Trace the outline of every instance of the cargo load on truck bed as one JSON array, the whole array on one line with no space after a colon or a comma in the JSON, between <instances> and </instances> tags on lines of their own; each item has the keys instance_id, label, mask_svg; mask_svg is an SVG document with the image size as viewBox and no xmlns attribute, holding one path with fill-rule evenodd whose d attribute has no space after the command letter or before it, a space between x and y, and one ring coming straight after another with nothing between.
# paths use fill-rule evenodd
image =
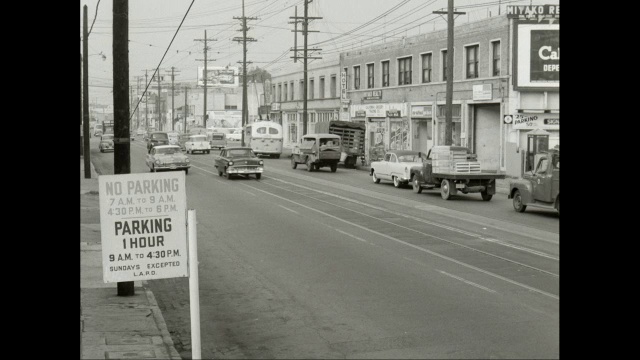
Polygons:
<instances>
[{"instance_id":1,"label":"cargo load on truck bed","mask_svg":"<svg viewBox=\"0 0 640 360\"><path fill-rule=\"evenodd\" d=\"M334 120L326 122L317 122L315 125L315 133L327 133L340 136L342 141L342 149L343 153L341 159L344 163L345 167L351 167L355 168L358 157L364 159L365 151L365 134L366 128L364 123L345 121Z\"/></svg>"}]
</instances>

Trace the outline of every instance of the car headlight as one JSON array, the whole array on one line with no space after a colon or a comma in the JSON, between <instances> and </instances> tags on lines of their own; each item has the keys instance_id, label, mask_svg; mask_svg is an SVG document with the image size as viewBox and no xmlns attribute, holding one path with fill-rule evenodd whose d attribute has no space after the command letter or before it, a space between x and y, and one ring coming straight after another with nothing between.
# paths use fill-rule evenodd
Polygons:
<instances>
[{"instance_id":1,"label":"car headlight","mask_svg":"<svg viewBox=\"0 0 640 360\"><path fill-rule=\"evenodd\" d=\"M259 165L263 165L264 163L261 159L259 162Z\"/></svg>"},{"instance_id":2,"label":"car headlight","mask_svg":"<svg viewBox=\"0 0 640 360\"><path fill-rule=\"evenodd\" d=\"M161 161L160 160L156 160L155 163L157 164L161 164Z\"/></svg>"},{"instance_id":3,"label":"car headlight","mask_svg":"<svg viewBox=\"0 0 640 360\"><path fill-rule=\"evenodd\" d=\"M230 161L228 164L228 166L233 166L234 165L233 161Z\"/></svg>"},{"instance_id":4,"label":"car headlight","mask_svg":"<svg viewBox=\"0 0 640 360\"><path fill-rule=\"evenodd\" d=\"M187 157L186 160L187 163L190 161Z\"/></svg>"}]
</instances>

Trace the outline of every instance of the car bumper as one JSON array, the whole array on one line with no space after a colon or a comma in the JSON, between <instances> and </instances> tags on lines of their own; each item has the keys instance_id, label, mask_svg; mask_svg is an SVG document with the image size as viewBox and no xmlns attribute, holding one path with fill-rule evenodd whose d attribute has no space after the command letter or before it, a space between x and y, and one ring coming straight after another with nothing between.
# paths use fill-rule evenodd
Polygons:
<instances>
[{"instance_id":1,"label":"car bumper","mask_svg":"<svg viewBox=\"0 0 640 360\"><path fill-rule=\"evenodd\" d=\"M154 166L156 170L181 170L188 169L192 166L189 164L185 165L183 164L179 165L175 164L165 164L161 165L155 164L155 166Z\"/></svg>"},{"instance_id":2,"label":"car bumper","mask_svg":"<svg viewBox=\"0 0 640 360\"><path fill-rule=\"evenodd\" d=\"M246 168L242 167L236 168L232 167L227 169L228 174L252 174L261 173L265 172L263 167L258 167Z\"/></svg>"}]
</instances>

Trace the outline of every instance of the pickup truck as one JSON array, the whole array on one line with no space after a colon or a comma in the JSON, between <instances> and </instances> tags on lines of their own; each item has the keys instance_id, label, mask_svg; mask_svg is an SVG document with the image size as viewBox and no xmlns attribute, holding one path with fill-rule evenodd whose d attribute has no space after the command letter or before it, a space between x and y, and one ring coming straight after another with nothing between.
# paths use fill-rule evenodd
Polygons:
<instances>
[{"instance_id":1,"label":"pickup truck","mask_svg":"<svg viewBox=\"0 0 640 360\"><path fill-rule=\"evenodd\" d=\"M530 206L555 210L559 213L559 150L554 149L536 155L534 163L536 165L534 170L524 173L520 179L514 180L510 183L509 199L513 199L513 207L518 212L524 212L527 206Z\"/></svg>"},{"instance_id":2,"label":"pickup truck","mask_svg":"<svg viewBox=\"0 0 640 360\"><path fill-rule=\"evenodd\" d=\"M471 154L468 148L457 146L434 146L423 160L422 166L412 167L410 171L410 180L415 193L421 193L423 188L427 189L440 188L442 198L448 200L459 192L464 194L480 192L483 201L490 201L496 190L496 179L505 179L505 174L490 172L482 172L475 154Z\"/></svg>"}]
</instances>

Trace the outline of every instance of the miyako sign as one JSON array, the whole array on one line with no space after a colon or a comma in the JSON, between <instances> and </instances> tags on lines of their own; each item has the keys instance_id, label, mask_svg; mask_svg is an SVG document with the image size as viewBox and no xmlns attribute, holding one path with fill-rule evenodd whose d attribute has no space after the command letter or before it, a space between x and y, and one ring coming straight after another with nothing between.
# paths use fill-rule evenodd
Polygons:
<instances>
[{"instance_id":1,"label":"miyako sign","mask_svg":"<svg viewBox=\"0 0 640 360\"><path fill-rule=\"evenodd\" d=\"M185 172L162 172L161 173L106 175L99 176L99 190L101 233L103 261L103 277L105 283L183 277L188 277L187 246Z\"/></svg>"}]
</instances>

